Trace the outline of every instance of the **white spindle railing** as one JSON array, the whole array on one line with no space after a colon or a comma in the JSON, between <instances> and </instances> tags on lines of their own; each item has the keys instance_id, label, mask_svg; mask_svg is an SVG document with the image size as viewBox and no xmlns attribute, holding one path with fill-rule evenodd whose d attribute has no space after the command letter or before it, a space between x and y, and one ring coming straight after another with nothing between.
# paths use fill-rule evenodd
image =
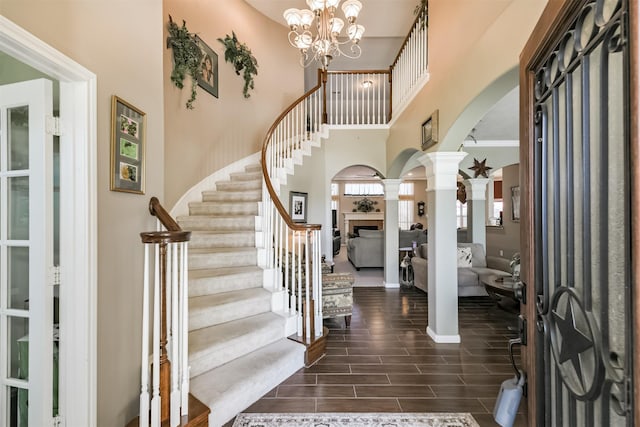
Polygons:
<instances>
[{"instance_id":1,"label":"white spindle railing","mask_svg":"<svg viewBox=\"0 0 640 427\"><path fill-rule=\"evenodd\" d=\"M309 150L313 141L319 137L324 116L323 87L320 81L317 86L301 97L274 122L265 139L262 152L262 162L265 185L263 192L263 233L265 237L266 268L276 271L276 287L283 292L283 303L285 311L296 316L297 324L297 335L307 342L312 342L323 335L321 293L321 256L320 225L296 223L284 207L279 197L279 179L287 173L287 169L293 167L294 157L304 150Z\"/></svg>"},{"instance_id":2,"label":"white spindle railing","mask_svg":"<svg viewBox=\"0 0 640 427\"><path fill-rule=\"evenodd\" d=\"M399 106L408 101L413 89L428 75L428 39L427 12L422 12L417 17L412 27L391 68L392 76L392 107L394 111L398 110Z\"/></svg>"},{"instance_id":3,"label":"white spindle railing","mask_svg":"<svg viewBox=\"0 0 640 427\"><path fill-rule=\"evenodd\" d=\"M389 121L391 93L388 70L374 70L370 71L329 71L327 81L327 123L331 125L370 125L385 124Z\"/></svg>"},{"instance_id":4,"label":"white spindle railing","mask_svg":"<svg viewBox=\"0 0 640 427\"><path fill-rule=\"evenodd\" d=\"M179 426L181 416L188 415L189 385L188 346L188 243L191 233L180 229L172 218L167 222L159 210L168 215L153 197L150 206L151 212L159 217L158 228L167 227L171 231L143 232L141 236L144 247L144 271L143 282L141 384L139 425L157 427L167 421L171 427ZM151 358L151 377L149 373L149 354ZM149 301L152 294L154 301Z\"/></svg>"}]
</instances>

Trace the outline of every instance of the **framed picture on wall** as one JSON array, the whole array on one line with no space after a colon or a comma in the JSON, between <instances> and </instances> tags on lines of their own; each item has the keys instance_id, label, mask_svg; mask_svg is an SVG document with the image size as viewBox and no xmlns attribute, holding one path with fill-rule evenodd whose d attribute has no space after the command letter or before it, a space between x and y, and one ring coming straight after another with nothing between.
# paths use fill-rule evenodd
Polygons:
<instances>
[{"instance_id":1,"label":"framed picture on wall","mask_svg":"<svg viewBox=\"0 0 640 427\"><path fill-rule=\"evenodd\" d=\"M110 190L140 194L145 194L145 150L146 128L146 114L137 108L120 98L114 95L112 99L111 124L111 149Z\"/></svg>"},{"instance_id":2,"label":"framed picture on wall","mask_svg":"<svg viewBox=\"0 0 640 427\"><path fill-rule=\"evenodd\" d=\"M307 223L307 193L290 191L290 215L293 221L299 223Z\"/></svg>"},{"instance_id":3,"label":"framed picture on wall","mask_svg":"<svg viewBox=\"0 0 640 427\"><path fill-rule=\"evenodd\" d=\"M511 202L512 220L516 222L520 220L520 186L512 186L511 189Z\"/></svg>"},{"instance_id":4,"label":"framed picture on wall","mask_svg":"<svg viewBox=\"0 0 640 427\"><path fill-rule=\"evenodd\" d=\"M218 98L218 56L200 37L196 35L196 41L203 54L202 61L200 67L200 72L197 79L198 85L215 97Z\"/></svg>"},{"instance_id":5,"label":"framed picture on wall","mask_svg":"<svg viewBox=\"0 0 640 427\"><path fill-rule=\"evenodd\" d=\"M438 109L432 113L432 115L422 124L422 128L421 149L424 151L438 143Z\"/></svg>"}]
</instances>

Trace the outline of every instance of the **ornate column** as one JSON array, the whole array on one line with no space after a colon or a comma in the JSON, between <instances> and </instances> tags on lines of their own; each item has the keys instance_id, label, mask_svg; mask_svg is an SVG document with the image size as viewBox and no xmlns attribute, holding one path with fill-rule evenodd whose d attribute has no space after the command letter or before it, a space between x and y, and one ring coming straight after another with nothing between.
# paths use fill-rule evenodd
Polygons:
<instances>
[{"instance_id":1,"label":"ornate column","mask_svg":"<svg viewBox=\"0 0 640 427\"><path fill-rule=\"evenodd\" d=\"M399 236L399 223L398 210L399 188L402 181L399 179L382 179L385 191L384 200L385 198L384 227L385 232L384 273L384 282L386 288L399 288L399 266L398 262Z\"/></svg>"},{"instance_id":2,"label":"ornate column","mask_svg":"<svg viewBox=\"0 0 640 427\"><path fill-rule=\"evenodd\" d=\"M428 243L428 324L426 332L437 343L460 343L458 321L457 241L456 224L456 201L457 179L459 164L468 153L462 152L437 152L425 154L418 159L426 168L427 188Z\"/></svg>"},{"instance_id":3,"label":"ornate column","mask_svg":"<svg viewBox=\"0 0 640 427\"><path fill-rule=\"evenodd\" d=\"M485 178L475 178L462 181L465 186L467 198L467 226L469 233L470 241L474 243L478 243L482 244L486 251L486 225L487 221L486 212L486 195L487 185L491 179Z\"/></svg>"}]
</instances>

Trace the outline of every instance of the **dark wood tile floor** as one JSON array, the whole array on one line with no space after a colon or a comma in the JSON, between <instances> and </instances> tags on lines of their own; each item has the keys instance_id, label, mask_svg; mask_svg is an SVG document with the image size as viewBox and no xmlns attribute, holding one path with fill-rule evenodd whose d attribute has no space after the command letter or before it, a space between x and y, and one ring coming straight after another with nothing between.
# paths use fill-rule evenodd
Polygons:
<instances>
[{"instance_id":1,"label":"dark wood tile floor","mask_svg":"<svg viewBox=\"0 0 640 427\"><path fill-rule=\"evenodd\" d=\"M507 340L515 336L516 316L499 309L490 298L461 298L459 308L461 344L436 344L426 335L427 317L427 296L420 291L412 289L354 288L354 311L350 328L345 328L343 319L327 319L324 325L330 328L326 356L312 367L302 369L275 388L244 412L471 412L481 426L495 426L492 413L501 382L513 376L507 350ZM527 403L523 399L515 426L526 426Z\"/></svg>"}]
</instances>

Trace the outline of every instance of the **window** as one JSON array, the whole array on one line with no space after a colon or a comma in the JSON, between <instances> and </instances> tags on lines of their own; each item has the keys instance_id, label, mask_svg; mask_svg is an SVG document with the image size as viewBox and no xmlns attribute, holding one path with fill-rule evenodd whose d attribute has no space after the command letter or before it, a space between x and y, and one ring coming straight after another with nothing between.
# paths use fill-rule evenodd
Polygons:
<instances>
[{"instance_id":1,"label":"window","mask_svg":"<svg viewBox=\"0 0 640 427\"><path fill-rule=\"evenodd\" d=\"M339 184L337 183L331 183L331 209L336 211L339 212Z\"/></svg>"},{"instance_id":2,"label":"window","mask_svg":"<svg viewBox=\"0 0 640 427\"><path fill-rule=\"evenodd\" d=\"M467 205L466 203L464 204L457 200L456 203L457 228L466 228L467 226Z\"/></svg>"},{"instance_id":3,"label":"window","mask_svg":"<svg viewBox=\"0 0 640 427\"><path fill-rule=\"evenodd\" d=\"M414 213L415 209L414 196L414 182L405 182L400 184L399 190L398 213L398 220L400 229L408 230L415 220Z\"/></svg>"},{"instance_id":4,"label":"window","mask_svg":"<svg viewBox=\"0 0 640 427\"><path fill-rule=\"evenodd\" d=\"M345 187L344 192L345 195L366 196L380 196L384 195L383 187L381 183L345 183Z\"/></svg>"}]
</instances>

